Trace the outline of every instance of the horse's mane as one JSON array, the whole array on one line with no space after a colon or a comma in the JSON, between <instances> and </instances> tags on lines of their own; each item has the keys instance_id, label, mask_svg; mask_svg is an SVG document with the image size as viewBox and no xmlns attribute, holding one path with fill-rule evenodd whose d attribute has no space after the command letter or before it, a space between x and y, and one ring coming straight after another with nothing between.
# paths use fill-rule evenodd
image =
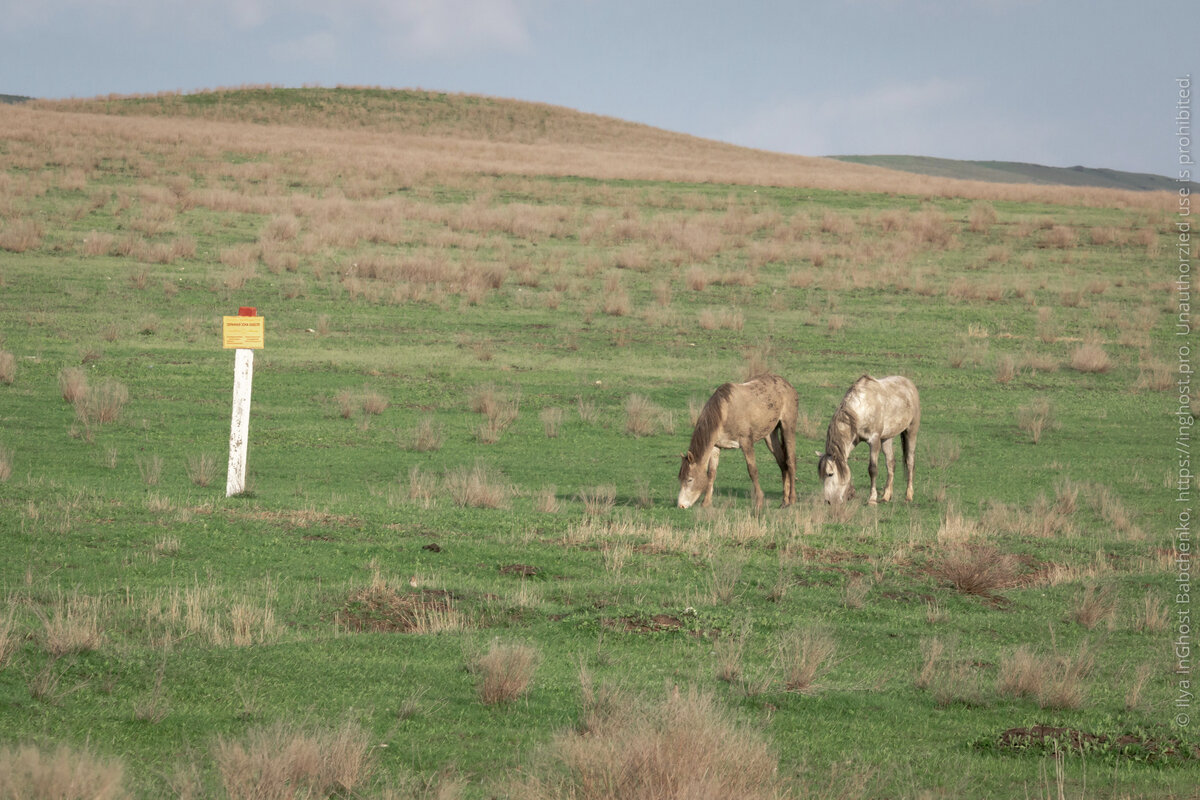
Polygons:
<instances>
[{"instance_id":1,"label":"horse's mane","mask_svg":"<svg viewBox=\"0 0 1200 800\"><path fill-rule=\"evenodd\" d=\"M858 416L848 403L850 399L865 381L874 380L868 375L863 375L850 387L833 416L828 428L825 452L843 462L848 459L849 451L853 444L854 438L853 432L858 428Z\"/></svg>"},{"instance_id":2,"label":"horse's mane","mask_svg":"<svg viewBox=\"0 0 1200 800\"><path fill-rule=\"evenodd\" d=\"M697 420L687 452L697 459L704 455L711 446L717 431L723 422L725 414L725 409L733 390L733 384L727 383L720 386L705 404Z\"/></svg>"}]
</instances>

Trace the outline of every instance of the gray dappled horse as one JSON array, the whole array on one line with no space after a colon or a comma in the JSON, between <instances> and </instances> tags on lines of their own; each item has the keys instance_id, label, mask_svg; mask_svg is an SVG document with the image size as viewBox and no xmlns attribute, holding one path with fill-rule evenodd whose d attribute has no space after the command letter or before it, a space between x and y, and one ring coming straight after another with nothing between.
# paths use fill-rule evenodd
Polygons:
<instances>
[{"instance_id":1,"label":"gray dappled horse","mask_svg":"<svg viewBox=\"0 0 1200 800\"><path fill-rule=\"evenodd\" d=\"M880 449L886 456L887 479L881 500L888 503L892 498L894 470L893 440L898 434L902 440L907 478L906 500L912 501L916 438L920 422L920 409L918 392L911 380L902 376L891 376L879 379L864 375L850 387L830 422L825 450L818 463L818 473L823 483L825 501L829 503L843 503L855 495L848 462L849 454L859 442L868 442L870 449L869 473L871 487L869 503L875 504L878 498L876 485Z\"/></svg>"},{"instance_id":2,"label":"gray dappled horse","mask_svg":"<svg viewBox=\"0 0 1200 800\"><path fill-rule=\"evenodd\" d=\"M721 449L742 449L753 486L756 511L762 507L764 494L759 484L753 446L759 440L765 439L781 470L783 479L783 507L795 501L795 429L798 412L798 394L784 378L774 375L762 375L740 384L726 383L719 387L705 404L697 420L688 450L683 455L679 474L680 490L677 503L679 508L689 508L703 495L703 506L710 505Z\"/></svg>"}]
</instances>

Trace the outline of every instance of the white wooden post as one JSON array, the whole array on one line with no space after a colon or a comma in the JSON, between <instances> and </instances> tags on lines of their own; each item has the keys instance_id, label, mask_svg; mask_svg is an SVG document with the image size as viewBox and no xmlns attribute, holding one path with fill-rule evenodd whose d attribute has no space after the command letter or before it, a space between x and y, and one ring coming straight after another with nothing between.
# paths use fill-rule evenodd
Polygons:
<instances>
[{"instance_id":1,"label":"white wooden post","mask_svg":"<svg viewBox=\"0 0 1200 800\"><path fill-rule=\"evenodd\" d=\"M253 349L236 349L232 418L226 492L227 498L241 493L245 490L253 366Z\"/></svg>"}]
</instances>

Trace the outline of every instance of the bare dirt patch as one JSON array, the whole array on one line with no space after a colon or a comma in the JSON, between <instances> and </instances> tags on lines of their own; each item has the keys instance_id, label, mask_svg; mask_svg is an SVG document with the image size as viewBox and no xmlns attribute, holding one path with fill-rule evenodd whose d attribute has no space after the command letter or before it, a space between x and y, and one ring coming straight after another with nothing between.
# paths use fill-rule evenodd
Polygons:
<instances>
[{"instance_id":1,"label":"bare dirt patch","mask_svg":"<svg viewBox=\"0 0 1200 800\"><path fill-rule=\"evenodd\" d=\"M443 590L426 589L413 592L401 592L389 587L373 586L351 592L338 611L338 620L347 628L356 632L420 633L429 629L431 619L455 614L452 594Z\"/></svg>"},{"instance_id":2,"label":"bare dirt patch","mask_svg":"<svg viewBox=\"0 0 1200 800\"><path fill-rule=\"evenodd\" d=\"M1111 735L1089 732L1073 728L1042 725L1015 727L1004 731L997 736L983 739L975 743L976 749L991 750L1004 753L1043 755L1047 753L1070 752L1082 755L1093 755L1106 758L1165 764L1194 764L1200 760L1200 744L1185 741L1165 730L1141 730Z\"/></svg>"}]
</instances>

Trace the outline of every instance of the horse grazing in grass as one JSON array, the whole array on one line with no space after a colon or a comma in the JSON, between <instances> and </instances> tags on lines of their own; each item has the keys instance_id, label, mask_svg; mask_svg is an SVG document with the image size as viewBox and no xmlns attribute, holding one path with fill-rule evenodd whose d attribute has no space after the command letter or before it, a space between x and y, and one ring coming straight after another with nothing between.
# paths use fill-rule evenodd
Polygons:
<instances>
[{"instance_id":1,"label":"horse grazing in grass","mask_svg":"<svg viewBox=\"0 0 1200 800\"><path fill-rule=\"evenodd\" d=\"M849 454L859 442L868 442L870 449L869 471L871 488L869 503L875 504L878 498L876 485L880 449L886 455L887 479L881 499L886 503L892 499L895 460L892 441L898 434L902 440L907 478L906 500L912 501L916 441L920 420L919 393L911 380L901 375L875 379L865 374L850 387L830 422L825 450L818 463L818 473L823 483L824 496L827 503L841 503L854 497L854 490L848 462Z\"/></svg>"},{"instance_id":2,"label":"horse grazing in grass","mask_svg":"<svg viewBox=\"0 0 1200 800\"><path fill-rule=\"evenodd\" d=\"M695 426L688 450L682 456L682 464L679 474L680 490L677 503L679 508L689 508L703 495L703 506L710 506L721 449L741 449L753 484L756 510L762 507L764 494L759 484L753 445L759 440L765 439L781 470L783 479L783 507L795 501L795 430L798 413L798 394L784 378L774 375L762 375L740 384L726 383L718 388L703 407Z\"/></svg>"}]
</instances>

